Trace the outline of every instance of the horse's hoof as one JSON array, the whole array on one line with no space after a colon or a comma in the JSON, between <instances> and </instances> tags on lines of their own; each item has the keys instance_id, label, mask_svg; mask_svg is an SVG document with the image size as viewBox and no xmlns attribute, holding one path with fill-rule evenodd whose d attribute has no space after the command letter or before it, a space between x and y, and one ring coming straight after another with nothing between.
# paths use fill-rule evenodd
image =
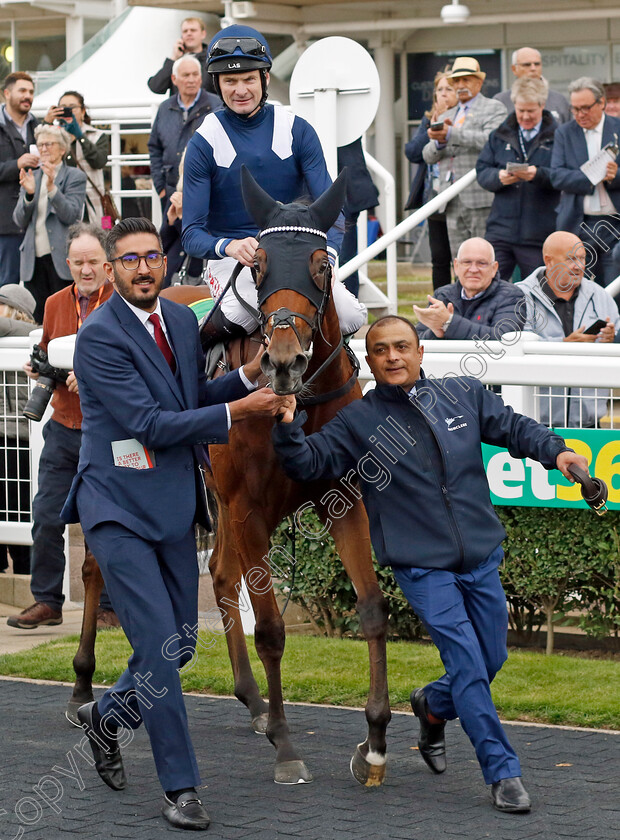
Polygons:
<instances>
[{"instance_id":1,"label":"horse's hoof","mask_svg":"<svg viewBox=\"0 0 620 840\"><path fill-rule=\"evenodd\" d=\"M385 760L381 763L371 763L363 756L358 745L350 763L350 770L355 780L360 784L368 787L381 786L385 778L386 768L386 764Z\"/></svg>"},{"instance_id":2,"label":"horse's hoof","mask_svg":"<svg viewBox=\"0 0 620 840\"><path fill-rule=\"evenodd\" d=\"M77 710L83 705L90 701L84 700L77 701L72 698L68 703L65 712L65 716L69 723L81 729L82 725L77 716ZM91 701L94 699L91 695Z\"/></svg>"},{"instance_id":3,"label":"horse's hoof","mask_svg":"<svg viewBox=\"0 0 620 840\"><path fill-rule=\"evenodd\" d=\"M274 781L278 784L294 785L297 784L309 783L313 781L313 777L302 760L292 760L283 762L277 763L275 772Z\"/></svg>"},{"instance_id":4,"label":"horse's hoof","mask_svg":"<svg viewBox=\"0 0 620 840\"><path fill-rule=\"evenodd\" d=\"M267 729L268 719L268 713L262 713L253 718L252 719L251 723L253 730L256 734L265 734Z\"/></svg>"}]
</instances>

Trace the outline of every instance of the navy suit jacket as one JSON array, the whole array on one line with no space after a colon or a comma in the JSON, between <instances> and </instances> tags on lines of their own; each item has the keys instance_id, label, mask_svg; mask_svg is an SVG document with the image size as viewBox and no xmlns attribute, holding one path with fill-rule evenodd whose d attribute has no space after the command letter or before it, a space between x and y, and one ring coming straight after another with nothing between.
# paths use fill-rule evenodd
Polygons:
<instances>
[{"instance_id":1,"label":"navy suit jacket","mask_svg":"<svg viewBox=\"0 0 620 840\"><path fill-rule=\"evenodd\" d=\"M237 370L213 382L206 382L204 362L195 315L187 307L161 299L162 312L177 362L177 376L173 375L161 352L138 318L115 292L106 304L93 313L79 331L76 343L74 368L78 381L83 420L82 439L78 470L61 516L68 522L80 521L84 529L90 529L102 522L111 521L119 523L145 539L155 542L175 542L183 537L194 520L196 512L196 455L194 445L228 442L227 412L223 403L244 397L248 391ZM136 439L154 453L155 465L153 469L137 469L115 466L111 447L112 441Z\"/></svg>"},{"instance_id":2,"label":"navy suit jacket","mask_svg":"<svg viewBox=\"0 0 620 840\"><path fill-rule=\"evenodd\" d=\"M584 196L593 194L595 189L587 177L578 168L588 160L587 145L583 129L573 120L558 127L555 133L551 164L551 181L554 188L563 191L557 209L557 217L556 230L565 230L581 236L580 226L584 218L583 203ZM602 146L614 140L614 133L620 138L620 119L605 115L603 127ZM605 187L616 209L620 213L620 169L611 183L605 183Z\"/></svg>"}]
</instances>

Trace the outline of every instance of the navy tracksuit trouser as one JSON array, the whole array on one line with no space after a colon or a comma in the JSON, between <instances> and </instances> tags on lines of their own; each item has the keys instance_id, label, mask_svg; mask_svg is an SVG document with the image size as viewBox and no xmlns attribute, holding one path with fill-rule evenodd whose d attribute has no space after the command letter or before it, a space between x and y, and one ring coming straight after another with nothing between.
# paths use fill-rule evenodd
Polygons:
<instances>
[{"instance_id":1,"label":"navy tracksuit trouser","mask_svg":"<svg viewBox=\"0 0 620 840\"><path fill-rule=\"evenodd\" d=\"M506 599L499 577L498 567L503 557L501 545L478 567L467 573L459 574L447 570L392 567L396 580L414 610L423 622L439 651L446 673L439 679L428 684L424 689L430 712L437 717L450 720L457 718L474 746L486 783L491 784L503 779L522 775L520 763L504 732L491 697L490 683L507 658L506 638L508 621Z\"/></svg>"}]
</instances>

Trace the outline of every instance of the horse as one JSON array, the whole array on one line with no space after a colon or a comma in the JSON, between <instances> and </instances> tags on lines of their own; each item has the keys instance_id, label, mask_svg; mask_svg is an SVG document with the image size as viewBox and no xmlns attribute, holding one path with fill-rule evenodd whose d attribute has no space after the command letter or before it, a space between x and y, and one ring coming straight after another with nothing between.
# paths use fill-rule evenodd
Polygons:
<instances>
[{"instance_id":1,"label":"horse","mask_svg":"<svg viewBox=\"0 0 620 840\"><path fill-rule=\"evenodd\" d=\"M372 565L368 522L357 485L347 476L347 481L296 484L283 474L269 438L273 420L259 419L233 424L227 446L210 446L212 486L218 505L218 529L210 566L217 603L225 606L228 619L226 638L234 676L236 697L248 707L254 728L267 734L276 751L275 782L293 784L311 780L311 774L290 739L283 704L280 664L285 642L284 625L271 587L261 585L271 576L269 537L285 516L313 507L329 530L345 568L355 588L362 630L370 648L370 691L366 707L367 738L355 748L350 767L356 781L371 787L383 783L386 759L386 729L390 719L386 662L387 608ZM318 430L346 404L361 397L356 365L345 348L331 292L331 269L326 250L326 233L338 217L344 198L345 181L343 175L311 205L296 204L282 205L270 197L244 168L242 182L245 204L260 231L254 267L258 297L258 310L239 300L253 314L268 344L260 365L275 393L294 394L307 413L306 434ZM255 646L268 678L268 705L262 699L250 667L245 640L237 606L241 575L245 576L256 617ZM234 271L230 286L237 296Z\"/></svg>"},{"instance_id":2,"label":"horse","mask_svg":"<svg viewBox=\"0 0 620 840\"><path fill-rule=\"evenodd\" d=\"M284 626L270 580L274 564L269 549L269 537L284 517L313 508L329 531L356 592L361 628L369 647L370 687L366 708L367 736L355 749L349 765L356 782L369 787L383 784L386 766L386 731L391 715L388 696L386 651L387 607L372 564L368 522L354 475L335 481L296 483L284 476L271 443L272 419L238 421L231 427L228 445L209 446L210 469L207 482L217 504L217 535L209 563L216 600L223 617L236 697L249 709L253 730L266 734L275 749L274 782L281 784L312 782L312 775L292 741L284 710L280 664L285 644ZM254 267L258 297L258 310L239 298L235 282L240 264L230 279L231 289L260 325L260 334L233 342L228 355L241 363L256 353L258 341L267 345L261 361L262 371L276 394L295 394L309 417L303 427L308 435L318 430L344 406L361 396L356 362L344 345L331 292L331 269L326 249L326 233L337 219L344 200L345 179L342 175L313 204L280 204L270 197L244 168L242 175L244 201L260 231ZM268 703L262 698L251 668L238 605L242 578L246 581L255 615L255 646L267 676ZM74 712L88 692L88 671L95 666L88 627L74 660L77 678L70 706ZM85 628L87 604L96 611L96 599L85 600Z\"/></svg>"}]
</instances>

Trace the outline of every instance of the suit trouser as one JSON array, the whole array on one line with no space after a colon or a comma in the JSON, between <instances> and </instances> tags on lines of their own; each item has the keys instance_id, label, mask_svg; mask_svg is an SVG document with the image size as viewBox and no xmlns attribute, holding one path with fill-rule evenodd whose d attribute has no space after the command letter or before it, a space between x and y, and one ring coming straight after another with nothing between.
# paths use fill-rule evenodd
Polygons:
<instances>
[{"instance_id":1,"label":"suit trouser","mask_svg":"<svg viewBox=\"0 0 620 840\"><path fill-rule=\"evenodd\" d=\"M23 233L18 234L6 234L0 235L0 285L9 284L19 284L20 280L20 254L19 249L24 237Z\"/></svg>"},{"instance_id":2,"label":"suit trouser","mask_svg":"<svg viewBox=\"0 0 620 840\"><path fill-rule=\"evenodd\" d=\"M35 258L33 276L26 283L26 287L35 298L36 304L34 315L35 321L39 324L43 324L44 309L46 301L51 295L70 285L71 281L62 278L57 274L51 254L47 254L43 256Z\"/></svg>"},{"instance_id":3,"label":"suit trouser","mask_svg":"<svg viewBox=\"0 0 620 840\"><path fill-rule=\"evenodd\" d=\"M614 248L620 240L620 223L617 217L612 215L595 216L591 215L584 215L584 219L578 234L587 250L586 265L586 276L590 276L600 285L605 287L611 283L617 275L617 270L613 256Z\"/></svg>"},{"instance_id":4,"label":"suit trouser","mask_svg":"<svg viewBox=\"0 0 620 840\"><path fill-rule=\"evenodd\" d=\"M450 243L444 214L435 214L427 219L428 233L432 265L432 282L434 291L444 285L452 283L452 264Z\"/></svg>"},{"instance_id":5,"label":"suit trouser","mask_svg":"<svg viewBox=\"0 0 620 840\"><path fill-rule=\"evenodd\" d=\"M491 237L487 237L488 241L493 245L496 259L499 265L500 279L511 282L515 266L519 266L522 281L543 264L542 246L524 245L503 241L496 241Z\"/></svg>"},{"instance_id":6,"label":"suit trouser","mask_svg":"<svg viewBox=\"0 0 620 840\"><path fill-rule=\"evenodd\" d=\"M507 606L497 569L504 552L499 546L483 564L465 575L444 570L392 567L396 579L407 599L426 627L438 649L446 672L441 678L427 685L424 689L430 711L437 717L451 720L457 717L474 746L486 784L492 784L502 779L521 775L520 763L504 732L491 697L490 683L506 659Z\"/></svg>"},{"instance_id":7,"label":"suit trouser","mask_svg":"<svg viewBox=\"0 0 620 840\"><path fill-rule=\"evenodd\" d=\"M97 559L115 610L133 650L126 669L114 686L107 690L97 705L103 718L109 716L130 730L137 729L143 721L149 736L158 775L163 788L168 791L197 786L201 782L190 736L178 669L190 659L193 652L192 629L197 627L198 567L193 526L180 541L172 543L152 543L114 522L104 522L85 532L86 538Z\"/></svg>"},{"instance_id":8,"label":"suit trouser","mask_svg":"<svg viewBox=\"0 0 620 840\"><path fill-rule=\"evenodd\" d=\"M458 195L448 203L446 210L446 222L452 257L456 259L459 247L466 240L473 237L485 237L487 219L490 211L490 207L472 208L465 206Z\"/></svg>"},{"instance_id":9,"label":"suit trouser","mask_svg":"<svg viewBox=\"0 0 620 840\"><path fill-rule=\"evenodd\" d=\"M33 518L31 558L31 591L35 601L44 603L56 610L61 610L64 602L63 579L66 562L64 536L66 523L59 517L77 471L81 441L81 430L69 428L51 419L43 428L44 444L39 463L38 480L38 491L33 501L32 512ZM100 596L100 605L107 610L111 607L105 588Z\"/></svg>"}]
</instances>

